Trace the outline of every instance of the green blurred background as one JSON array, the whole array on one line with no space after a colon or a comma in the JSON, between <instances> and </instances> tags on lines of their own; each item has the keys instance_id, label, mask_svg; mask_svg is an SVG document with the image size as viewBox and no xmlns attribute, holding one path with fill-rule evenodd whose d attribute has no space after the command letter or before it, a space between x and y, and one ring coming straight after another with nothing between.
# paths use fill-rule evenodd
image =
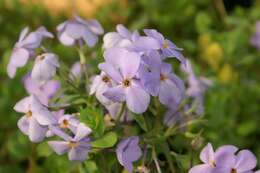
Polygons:
<instances>
[{"instance_id":1,"label":"green blurred background","mask_svg":"<svg viewBox=\"0 0 260 173\"><path fill-rule=\"evenodd\" d=\"M42 25L46 26L48 30L55 32L55 27L70 16L75 10L82 16L88 18L97 18L107 31L113 31L116 24L121 23L132 29L149 28L156 28L180 47L184 48L185 55L193 62L197 74L210 78L215 83L208 91L206 95L205 108L205 118L209 121L200 128L204 128L203 134L205 141L211 141L215 147L225 144L232 144L242 148L250 148L260 159L260 51L250 45L250 37L254 34L256 21L260 19L260 0L239 0L226 0L224 5L222 0L103 0L0 0L0 173L19 172L33 173L38 172L52 173L57 172L71 172L73 166L69 165L65 157L59 157L53 154L43 145L35 146L18 130L16 123L20 115L14 112L12 108L17 101L26 95L25 91L21 83L22 76L27 72L26 67L18 71L18 75L12 81L7 77L6 68L13 45L17 40L20 32L25 26L29 26L33 30ZM47 41L46 47L55 52L66 62L71 63L77 59L75 50L57 44L57 40Z\"/></svg>"}]
</instances>

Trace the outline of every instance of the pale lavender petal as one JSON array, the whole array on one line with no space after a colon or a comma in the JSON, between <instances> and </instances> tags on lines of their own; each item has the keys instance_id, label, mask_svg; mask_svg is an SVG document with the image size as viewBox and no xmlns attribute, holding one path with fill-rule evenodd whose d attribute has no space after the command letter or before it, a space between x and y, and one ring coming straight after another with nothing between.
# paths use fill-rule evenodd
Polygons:
<instances>
[{"instance_id":1,"label":"pale lavender petal","mask_svg":"<svg viewBox=\"0 0 260 173\"><path fill-rule=\"evenodd\" d=\"M69 151L69 143L66 141L49 141L48 144L58 155L61 155Z\"/></svg>"},{"instance_id":2,"label":"pale lavender petal","mask_svg":"<svg viewBox=\"0 0 260 173\"><path fill-rule=\"evenodd\" d=\"M121 102L125 101L126 98L125 93L125 92L122 86L115 86L117 87L109 88L106 92L105 91L103 95L109 99L115 102Z\"/></svg>"},{"instance_id":3,"label":"pale lavender petal","mask_svg":"<svg viewBox=\"0 0 260 173\"><path fill-rule=\"evenodd\" d=\"M133 84L125 89L126 97L126 103L129 110L135 113L142 113L146 111L149 105L150 99L150 95L139 86Z\"/></svg>"},{"instance_id":4,"label":"pale lavender petal","mask_svg":"<svg viewBox=\"0 0 260 173\"><path fill-rule=\"evenodd\" d=\"M14 110L21 113L27 113L30 109L31 97L30 96L23 98L23 99L16 103L15 107L14 105Z\"/></svg>"},{"instance_id":5,"label":"pale lavender petal","mask_svg":"<svg viewBox=\"0 0 260 173\"><path fill-rule=\"evenodd\" d=\"M73 138L64 132L59 128L55 126L50 126L49 128L53 134L54 134L58 136L67 141L71 141Z\"/></svg>"},{"instance_id":6,"label":"pale lavender petal","mask_svg":"<svg viewBox=\"0 0 260 173\"><path fill-rule=\"evenodd\" d=\"M132 33L124 26L122 24L118 24L116 27L117 32L122 36L128 39L132 39L131 38Z\"/></svg>"},{"instance_id":7,"label":"pale lavender petal","mask_svg":"<svg viewBox=\"0 0 260 173\"><path fill-rule=\"evenodd\" d=\"M33 115L33 117L37 120L39 124L44 125L48 125L55 124L57 121L50 111L44 106L43 106L37 98L33 95L31 97L31 108Z\"/></svg>"},{"instance_id":8,"label":"pale lavender petal","mask_svg":"<svg viewBox=\"0 0 260 173\"><path fill-rule=\"evenodd\" d=\"M78 147L74 148L70 148L72 149L69 151L69 160L74 161L82 161L86 160L88 152L88 150L84 148Z\"/></svg>"},{"instance_id":9,"label":"pale lavender petal","mask_svg":"<svg viewBox=\"0 0 260 173\"><path fill-rule=\"evenodd\" d=\"M257 160L255 156L251 151L247 150L241 150L237 155L235 167L235 169L236 167L239 173L241 172L242 173L246 171L249 171L255 168L257 164Z\"/></svg>"},{"instance_id":10,"label":"pale lavender petal","mask_svg":"<svg viewBox=\"0 0 260 173\"><path fill-rule=\"evenodd\" d=\"M118 68L122 58L123 59L125 60L125 56L128 54L128 51L122 48L115 47L107 49L104 53L104 58L107 63L111 64L116 68Z\"/></svg>"},{"instance_id":11,"label":"pale lavender petal","mask_svg":"<svg viewBox=\"0 0 260 173\"><path fill-rule=\"evenodd\" d=\"M103 38L104 45L103 45L105 49L108 49L116 46L119 45L123 38L118 33L114 32L110 32L106 34L105 34Z\"/></svg>"},{"instance_id":12,"label":"pale lavender petal","mask_svg":"<svg viewBox=\"0 0 260 173\"><path fill-rule=\"evenodd\" d=\"M75 39L74 39L71 37L65 32L64 32L59 35L59 39L61 43L67 46L71 46L75 44Z\"/></svg>"},{"instance_id":13,"label":"pale lavender petal","mask_svg":"<svg viewBox=\"0 0 260 173\"><path fill-rule=\"evenodd\" d=\"M175 106L176 106L180 103L183 98L183 93L181 89L178 84L174 81L167 79L163 81L161 81L159 95L158 94L160 102L165 105L170 107Z\"/></svg>"},{"instance_id":14,"label":"pale lavender petal","mask_svg":"<svg viewBox=\"0 0 260 173\"><path fill-rule=\"evenodd\" d=\"M224 165L230 166L235 164L235 153L238 149L237 147L230 145L225 145L220 147L216 150L215 155L215 161L217 166L226 166Z\"/></svg>"},{"instance_id":15,"label":"pale lavender petal","mask_svg":"<svg viewBox=\"0 0 260 173\"><path fill-rule=\"evenodd\" d=\"M164 38L163 35L154 29L144 29L144 32L147 36L152 37L156 39L162 44L164 42Z\"/></svg>"},{"instance_id":16,"label":"pale lavender petal","mask_svg":"<svg viewBox=\"0 0 260 173\"><path fill-rule=\"evenodd\" d=\"M93 33L89 30L87 29L86 28L83 34L83 38L85 42L86 42L89 47L93 47L97 42L98 41L98 37Z\"/></svg>"},{"instance_id":17,"label":"pale lavender petal","mask_svg":"<svg viewBox=\"0 0 260 173\"><path fill-rule=\"evenodd\" d=\"M29 52L25 49L22 48L16 49L16 47L12 54L10 60L10 61L7 66L7 73L10 78L13 78L15 75L17 66L18 67L23 67L27 62L29 58Z\"/></svg>"},{"instance_id":18,"label":"pale lavender petal","mask_svg":"<svg viewBox=\"0 0 260 173\"><path fill-rule=\"evenodd\" d=\"M21 117L18 121L17 124L19 128L24 134L28 135L29 133L29 118L26 116Z\"/></svg>"},{"instance_id":19,"label":"pale lavender petal","mask_svg":"<svg viewBox=\"0 0 260 173\"><path fill-rule=\"evenodd\" d=\"M164 74L168 74L172 72L172 65L168 63L162 63L161 68L161 73Z\"/></svg>"},{"instance_id":20,"label":"pale lavender petal","mask_svg":"<svg viewBox=\"0 0 260 173\"><path fill-rule=\"evenodd\" d=\"M78 141L90 134L92 131L92 130L83 123L79 123L77 127L76 136L75 134L74 140Z\"/></svg>"},{"instance_id":21,"label":"pale lavender petal","mask_svg":"<svg viewBox=\"0 0 260 173\"><path fill-rule=\"evenodd\" d=\"M100 35L104 33L104 30L101 25L97 20L93 19L89 20L86 21L88 26L92 32L98 35Z\"/></svg>"},{"instance_id":22,"label":"pale lavender petal","mask_svg":"<svg viewBox=\"0 0 260 173\"><path fill-rule=\"evenodd\" d=\"M114 81L118 82L122 81L122 77L119 72L112 64L106 63L101 63L98 65L99 69L100 69L110 76Z\"/></svg>"},{"instance_id":23,"label":"pale lavender petal","mask_svg":"<svg viewBox=\"0 0 260 173\"><path fill-rule=\"evenodd\" d=\"M214 151L212 146L211 143L208 143L203 149L200 154L200 158L202 162L203 161L205 163L209 164L209 165L213 163L211 162L215 162Z\"/></svg>"},{"instance_id":24,"label":"pale lavender petal","mask_svg":"<svg viewBox=\"0 0 260 173\"><path fill-rule=\"evenodd\" d=\"M136 50L139 51L143 51L156 50L160 49L160 45L158 41L155 39L151 37L140 36L133 44L134 44Z\"/></svg>"},{"instance_id":25,"label":"pale lavender petal","mask_svg":"<svg viewBox=\"0 0 260 173\"><path fill-rule=\"evenodd\" d=\"M120 62L120 70L124 78L125 79L129 79L133 78L136 74L138 70L140 65L140 61L141 59L139 55L140 54L138 54L134 52L127 52L124 57L121 57Z\"/></svg>"},{"instance_id":26,"label":"pale lavender petal","mask_svg":"<svg viewBox=\"0 0 260 173\"><path fill-rule=\"evenodd\" d=\"M32 117L30 118L29 127L29 137L32 142L41 142L45 137L45 135L48 130L48 128L40 125L36 119Z\"/></svg>"},{"instance_id":27,"label":"pale lavender petal","mask_svg":"<svg viewBox=\"0 0 260 173\"><path fill-rule=\"evenodd\" d=\"M213 167L212 167L207 164L200 164L202 165L197 165L191 168L188 173L212 173L213 169Z\"/></svg>"},{"instance_id":28,"label":"pale lavender petal","mask_svg":"<svg viewBox=\"0 0 260 173\"><path fill-rule=\"evenodd\" d=\"M21 42L23 39L24 41L24 39L28 32L29 31L29 27L25 27L21 32L19 36L19 38L18 42Z\"/></svg>"}]
</instances>

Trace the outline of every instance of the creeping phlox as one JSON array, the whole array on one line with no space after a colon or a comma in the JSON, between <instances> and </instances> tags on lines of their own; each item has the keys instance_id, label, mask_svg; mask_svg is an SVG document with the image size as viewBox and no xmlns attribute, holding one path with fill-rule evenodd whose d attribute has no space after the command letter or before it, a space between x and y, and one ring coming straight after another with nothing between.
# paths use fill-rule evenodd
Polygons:
<instances>
[{"instance_id":1,"label":"creeping phlox","mask_svg":"<svg viewBox=\"0 0 260 173\"><path fill-rule=\"evenodd\" d=\"M212 146L209 142L203 149L200 154L200 160L204 163L193 167L189 170L189 173L254 173L253 169L255 168L257 164L257 160L253 153L251 151L247 150L240 150L236 147L232 145L225 145L220 147L215 151L214 151ZM254 172L259 173L259 171Z\"/></svg>"},{"instance_id":2,"label":"creeping phlox","mask_svg":"<svg viewBox=\"0 0 260 173\"><path fill-rule=\"evenodd\" d=\"M84 46L92 47L96 45L99 36L105 32L97 20L85 20L75 15L74 18L61 24L57 28L59 42L66 46L77 46L80 56L80 62L75 63L67 75L67 81L81 81L82 77L86 77L85 85L87 85L86 97L95 96L99 103L103 105L111 119L116 120L115 127L120 123L131 122L136 114L143 114L149 109L151 98L155 100L153 104L161 104L166 111L163 122L166 128L170 129L177 123L182 122L186 112L191 112L196 115L200 115L204 113L203 103L205 90L213 83L204 77L197 77L192 68L191 62L184 57L181 49L154 29L144 29L142 36L138 31L131 32L121 24L116 26L116 32L106 33L103 38L103 51L104 62L97 64L101 74L90 76L87 72L87 62L81 49ZM67 108L75 106L68 102L57 110L53 110L53 105L60 105L53 100L55 95L59 93L59 97L65 97L66 93L61 90L62 86L58 78L62 73L61 64L57 55L48 51L41 45L44 38L53 38L53 34L47 31L43 26L35 31L28 34L28 27L21 32L19 40L15 45L7 69L7 73L11 78L15 77L17 68L25 66L29 60L34 60L32 70L26 74L23 80L24 87L29 95L16 103L14 110L25 115L18 120L18 128L33 142L40 142L47 138L51 138L48 142L49 146L59 155L67 153L70 161L86 161L88 153L92 151L92 142L96 140L91 128L79 120L75 113L69 115ZM190 173L202 172L222 169L228 173L248 173L256 166L254 156L247 150L242 150L236 155L237 148L228 146L218 150L214 153L212 148L209 144L201 155L201 159L205 164L191 168ZM133 162L139 160L142 155L142 150L147 145L140 135L123 135L115 150L118 161L129 173L134 171ZM173 57L181 65L181 70L187 77L186 83L179 77L168 60ZM42 51L41 55L36 53ZM159 163L155 160L157 167ZM151 108L150 113L155 109ZM185 103L187 99L191 100Z\"/></svg>"}]
</instances>

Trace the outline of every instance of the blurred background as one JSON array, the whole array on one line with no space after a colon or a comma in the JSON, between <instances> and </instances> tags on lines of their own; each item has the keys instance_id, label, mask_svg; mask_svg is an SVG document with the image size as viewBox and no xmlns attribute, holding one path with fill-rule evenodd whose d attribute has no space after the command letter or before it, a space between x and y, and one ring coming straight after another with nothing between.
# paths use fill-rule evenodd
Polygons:
<instances>
[{"instance_id":1,"label":"blurred background","mask_svg":"<svg viewBox=\"0 0 260 173\"><path fill-rule=\"evenodd\" d=\"M25 91L21 83L22 78L26 71L26 67L18 71L18 75L12 81L7 77L6 68L13 47L18 38L20 31L28 25L32 31L43 24L48 30L54 32L57 25L72 16L75 11L82 17L98 19L107 32L115 29L116 24L121 23L132 29L151 28L156 28L180 47L184 48L184 54L191 60L195 67L196 74L211 79L214 84L207 92L205 103L205 118L208 122L200 128L204 129L203 134L205 142L210 141L215 147L225 144L232 144L242 148L251 149L260 160L260 51L249 43L256 30L255 24L260 18L260 0L202 0L196 1L190 0L63 0L0 0L0 173L22 172L33 173L42 172L49 173L60 172L65 173L70 172L71 168L64 157L59 157L50 153L46 145L33 145L18 129L16 123L20 115L13 111L13 107L16 102L26 95ZM59 44L56 40L51 40L46 46L55 52L65 61L69 63L77 60L76 52Z\"/></svg>"}]
</instances>

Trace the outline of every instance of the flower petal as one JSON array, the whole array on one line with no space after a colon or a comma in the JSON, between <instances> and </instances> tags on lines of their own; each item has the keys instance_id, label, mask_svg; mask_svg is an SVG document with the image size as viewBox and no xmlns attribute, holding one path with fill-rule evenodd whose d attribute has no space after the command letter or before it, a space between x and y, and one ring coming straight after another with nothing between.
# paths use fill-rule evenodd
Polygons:
<instances>
[{"instance_id":1,"label":"flower petal","mask_svg":"<svg viewBox=\"0 0 260 173\"><path fill-rule=\"evenodd\" d=\"M32 142L41 142L45 137L46 133L48 130L48 128L40 125L35 118L31 117L30 119L29 126L29 137Z\"/></svg>"},{"instance_id":2,"label":"flower petal","mask_svg":"<svg viewBox=\"0 0 260 173\"><path fill-rule=\"evenodd\" d=\"M58 155L61 155L69 151L69 147L68 142L64 141L49 141L48 144Z\"/></svg>"},{"instance_id":3,"label":"flower petal","mask_svg":"<svg viewBox=\"0 0 260 173\"><path fill-rule=\"evenodd\" d=\"M74 161L82 161L86 160L88 151L86 148L78 147L74 148L72 148L69 152L69 160Z\"/></svg>"},{"instance_id":4,"label":"flower petal","mask_svg":"<svg viewBox=\"0 0 260 173\"><path fill-rule=\"evenodd\" d=\"M200 154L200 158L202 162L203 160L203 162L208 164L212 164L212 162L215 162L214 151L212 146L211 143L208 143L203 149Z\"/></svg>"},{"instance_id":5,"label":"flower petal","mask_svg":"<svg viewBox=\"0 0 260 173\"><path fill-rule=\"evenodd\" d=\"M122 77L119 72L112 64L108 63L101 63L98 65L99 69L100 69L110 76L114 81L118 82L122 81Z\"/></svg>"},{"instance_id":6,"label":"flower petal","mask_svg":"<svg viewBox=\"0 0 260 173\"><path fill-rule=\"evenodd\" d=\"M106 92L105 91L103 95L110 100L112 100L114 102L121 102L125 101L126 98L124 89L123 88L120 84L119 86L118 86L111 88L109 88Z\"/></svg>"},{"instance_id":7,"label":"flower petal","mask_svg":"<svg viewBox=\"0 0 260 173\"><path fill-rule=\"evenodd\" d=\"M135 113L142 113L146 111L149 105L150 99L150 98L149 94L145 91L139 86L135 85L133 85L131 86L126 88L126 103L129 110Z\"/></svg>"},{"instance_id":8,"label":"flower petal","mask_svg":"<svg viewBox=\"0 0 260 173\"><path fill-rule=\"evenodd\" d=\"M241 150L237 155L235 168L237 168L238 172L244 172L249 171L255 168L257 164L257 160L255 156L251 151L247 150Z\"/></svg>"},{"instance_id":9,"label":"flower petal","mask_svg":"<svg viewBox=\"0 0 260 173\"><path fill-rule=\"evenodd\" d=\"M213 168L206 164L199 164L201 165L197 165L191 168L188 173L212 173L213 169Z\"/></svg>"},{"instance_id":10,"label":"flower petal","mask_svg":"<svg viewBox=\"0 0 260 173\"><path fill-rule=\"evenodd\" d=\"M29 119L25 116L21 117L18 121L17 124L19 128L24 134L28 135L29 133Z\"/></svg>"},{"instance_id":11,"label":"flower petal","mask_svg":"<svg viewBox=\"0 0 260 173\"><path fill-rule=\"evenodd\" d=\"M83 138L90 134L92 131L92 130L83 123L79 123L77 127L76 136L75 134L74 140L79 141Z\"/></svg>"}]
</instances>

